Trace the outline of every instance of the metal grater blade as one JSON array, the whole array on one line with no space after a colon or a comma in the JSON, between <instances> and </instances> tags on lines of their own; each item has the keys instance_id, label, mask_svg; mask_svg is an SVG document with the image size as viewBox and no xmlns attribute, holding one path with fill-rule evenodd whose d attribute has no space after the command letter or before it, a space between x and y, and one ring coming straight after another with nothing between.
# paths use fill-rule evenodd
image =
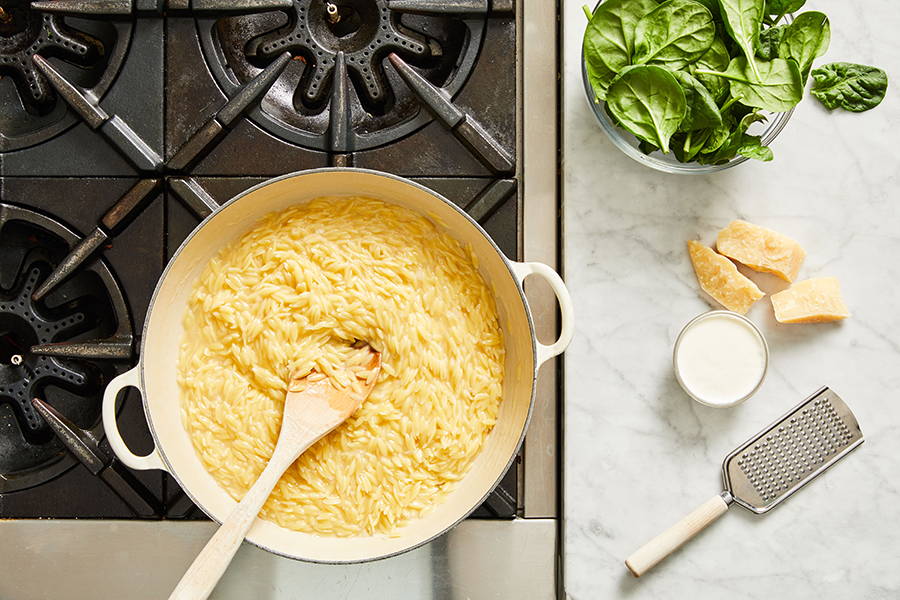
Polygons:
<instances>
[{"instance_id":1,"label":"metal grater blade","mask_svg":"<svg viewBox=\"0 0 900 600\"><path fill-rule=\"evenodd\" d=\"M726 487L736 502L757 514L766 513L862 443L864 439L856 418L838 395L827 387L823 387L774 423L727 456L723 464L723 475Z\"/></svg>"}]
</instances>

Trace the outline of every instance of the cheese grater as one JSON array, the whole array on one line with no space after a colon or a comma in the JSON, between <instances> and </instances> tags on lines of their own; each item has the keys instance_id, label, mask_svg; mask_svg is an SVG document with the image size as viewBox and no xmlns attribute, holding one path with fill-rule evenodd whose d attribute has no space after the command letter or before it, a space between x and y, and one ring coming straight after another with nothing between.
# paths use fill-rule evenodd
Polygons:
<instances>
[{"instance_id":1,"label":"cheese grater","mask_svg":"<svg viewBox=\"0 0 900 600\"><path fill-rule=\"evenodd\" d=\"M728 510L733 501L758 515L768 512L861 444L864 439L856 418L840 397L829 388L824 387L728 455L723 462L723 478L726 491L712 498L669 529L640 548L626 560L626 566L638 578Z\"/></svg>"}]
</instances>

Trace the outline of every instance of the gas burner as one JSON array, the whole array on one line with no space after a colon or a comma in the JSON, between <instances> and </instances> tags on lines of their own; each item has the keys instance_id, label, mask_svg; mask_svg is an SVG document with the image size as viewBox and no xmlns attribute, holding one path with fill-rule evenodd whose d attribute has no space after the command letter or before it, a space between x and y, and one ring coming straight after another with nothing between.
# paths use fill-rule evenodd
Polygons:
<instances>
[{"instance_id":1,"label":"gas burner","mask_svg":"<svg viewBox=\"0 0 900 600\"><path fill-rule=\"evenodd\" d=\"M451 96L461 89L474 64L480 48L487 10L460 13L433 2L424 14L411 14L390 0L295 0L293 10L197 20L207 64L228 96L286 50L295 57L251 118L260 126L283 139L311 148L341 153L377 147L407 135L431 121L431 115L387 61L388 55L398 55L427 81Z\"/></svg>"},{"instance_id":2,"label":"gas burner","mask_svg":"<svg viewBox=\"0 0 900 600\"><path fill-rule=\"evenodd\" d=\"M11 75L26 109L33 112L45 112L54 99L54 95L44 76L32 64L31 57L38 52L64 60L82 67L94 66L104 52L103 44L92 36L73 30L64 24L61 15L41 14L32 10L20 0L4 8L0 8L0 71Z\"/></svg>"},{"instance_id":3,"label":"gas burner","mask_svg":"<svg viewBox=\"0 0 900 600\"><path fill-rule=\"evenodd\" d=\"M84 340L109 338L124 341L132 337L130 318L121 291L104 263L97 261L70 278L43 301L33 301L32 294L38 284L78 239L74 233L48 217L24 208L0 204L0 492L14 491L43 483L75 464L75 460L58 441L31 403L32 397L41 397L80 427L102 436L100 417L100 395L105 383L120 370L110 363L90 363L73 356L66 347L84 347Z\"/></svg>"},{"instance_id":4,"label":"gas burner","mask_svg":"<svg viewBox=\"0 0 900 600\"><path fill-rule=\"evenodd\" d=\"M440 47L430 48L426 38L407 30L394 20L385 2L374 0L352 0L340 6L331 2L314 1L305 6L300 4L289 16L289 24L275 31L267 33L251 40L246 49L247 56L265 64L284 51L303 58L309 68L303 78L305 84L299 90L299 100L309 108L322 107L327 96L327 83L333 82L336 63L342 51L350 77L354 77L354 87L366 106L382 109L386 101L385 72L380 61L389 52L400 52L420 62L442 52Z\"/></svg>"},{"instance_id":5,"label":"gas burner","mask_svg":"<svg viewBox=\"0 0 900 600\"><path fill-rule=\"evenodd\" d=\"M30 7L28 0L0 0L0 151L14 150L46 140L76 122L67 112L65 104L57 100L57 95L43 74L35 66L31 58L37 54L54 58L70 79L100 97L105 92L119 68L126 49L131 26L124 22L110 23L39 12Z\"/></svg>"}]
</instances>

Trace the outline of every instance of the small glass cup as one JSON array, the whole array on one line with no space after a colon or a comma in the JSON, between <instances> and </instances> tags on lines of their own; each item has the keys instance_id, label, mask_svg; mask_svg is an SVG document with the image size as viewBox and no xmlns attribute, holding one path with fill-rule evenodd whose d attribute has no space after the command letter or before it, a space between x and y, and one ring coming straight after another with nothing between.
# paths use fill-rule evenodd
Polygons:
<instances>
[{"instance_id":1,"label":"small glass cup","mask_svg":"<svg viewBox=\"0 0 900 600\"><path fill-rule=\"evenodd\" d=\"M688 322L682 329L676 339L673 352L673 367L676 379L684 392L694 400L706 406L717 408L726 408L739 405L754 395L762 385L767 374L769 359L769 348L765 338L761 331L752 321L737 313L725 310L713 310L699 315ZM679 349L685 333L700 321L718 316L726 316L740 321L749 326L761 343L763 351L763 367L756 385L745 395L731 402L721 403L712 402L697 395L683 380L679 366Z\"/></svg>"}]
</instances>

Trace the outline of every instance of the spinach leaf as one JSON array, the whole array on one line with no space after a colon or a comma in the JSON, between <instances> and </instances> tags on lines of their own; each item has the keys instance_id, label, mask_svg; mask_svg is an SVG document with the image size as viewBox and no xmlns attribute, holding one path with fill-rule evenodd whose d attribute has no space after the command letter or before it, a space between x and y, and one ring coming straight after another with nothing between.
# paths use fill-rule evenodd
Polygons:
<instances>
[{"instance_id":1,"label":"spinach leaf","mask_svg":"<svg viewBox=\"0 0 900 600\"><path fill-rule=\"evenodd\" d=\"M700 130L693 133L693 137L686 140L685 151L685 155L688 161L693 161L699 154L710 142L714 142L714 139L720 130L720 128L714 128L716 129Z\"/></svg>"},{"instance_id":2,"label":"spinach leaf","mask_svg":"<svg viewBox=\"0 0 900 600\"><path fill-rule=\"evenodd\" d=\"M724 71L729 65L731 58L723 40L717 37L707 51L694 63L688 66L688 72L701 82L717 101L722 101L728 93L728 81L720 77L698 74L696 69L705 69L713 71Z\"/></svg>"},{"instance_id":3,"label":"spinach leaf","mask_svg":"<svg viewBox=\"0 0 900 600\"><path fill-rule=\"evenodd\" d=\"M739 121L736 131L742 133L746 133L751 125L758 122L766 122L768 118L756 111L751 111L744 115Z\"/></svg>"},{"instance_id":4,"label":"spinach leaf","mask_svg":"<svg viewBox=\"0 0 900 600\"><path fill-rule=\"evenodd\" d=\"M608 87L615 78L617 74L613 71L609 69L596 53L589 53L585 46L585 66L589 81L594 92L595 96L598 100L605 100Z\"/></svg>"},{"instance_id":5,"label":"spinach leaf","mask_svg":"<svg viewBox=\"0 0 900 600\"><path fill-rule=\"evenodd\" d=\"M597 72L599 80L606 81L608 72L617 73L631 64L630 60L634 45L634 33L637 23L642 16L652 11L658 6L655 0L606 0L594 12L585 32L583 45L586 62ZM602 69L601 64L607 68Z\"/></svg>"},{"instance_id":6,"label":"spinach leaf","mask_svg":"<svg viewBox=\"0 0 900 600\"><path fill-rule=\"evenodd\" d=\"M748 62L751 71L759 80L760 76L755 59L755 52L758 44L764 9L764 0L719 0L720 9L726 29L730 35L742 50Z\"/></svg>"},{"instance_id":7,"label":"spinach leaf","mask_svg":"<svg viewBox=\"0 0 900 600\"><path fill-rule=\"evenodd\" d=\"M707 147L702 150L698 160L704 164L721 164L730 160L737 156L742 148L753 143L748 138L754 137L746 134L749 127L756 122L765 121L765 117L756 112L745 114L736 125L726 129L724 139L720 131L718 138L707 143Z\"/></svg>"},{"instance_id":8,"label":"spinach leaf","mask_svg":"<svg viewBox=\"0 0 900 600\"><path fill-rule=\"evenodd\" d=\"M829 21L827 16L820 12L811 11L800 14L787 27L778 47L778 56L785 59L794 59L798 64L805 85L808 78L814 59L823 55L829 47L831 34Z\"/></svg>"},{"instance_id":9,"label":"spinach leaf","mask_svg":"<svg viewBox=\"0 0 900 600\"><path fill-rule=\"evenodd\" d=\"M762 145L760 136L754 136L742 134L741 142L737 150L737 154L749 158L767 162L773 160L774 156L772 150L767 146Z\"/></svg>"},{"instance_id":10,"label":"spinach leaf","mask_svg":"<svg viewBox=\"0 0 900 600\"><path fill-rule=\"evenodd\" d=\"M698 3L701 4L709 10L715 20L718 16L718 0L693 0Z\"/></svg>"},{"instance_id":11,"label":"spinach leaf","mask_svg":"<svg viewBox=\"0 0 900 600\"><path fill-rule=\"evenodd\" d=\"M672 73L681 86L685 95L686 103L686 110L685 115L677 130L681 132L687 132L700 129L719 127L723 122L717 104L712 96L702 83L685 71L677 71Z\"/></svg>"},{"instance_id":12,"label":"spinach leaf","mask_svg":"<svg viewBox=\"0 0 900 600\"><path fill-rule=\"evenodd\" d=\"M759 62L758 67L759 76L755 77L748 65L747 58L738 57L732 60L727 70L723 72L697 70L699 74L717 75L730 80L731 96L745 105L775 112L784 112L789 110L802 100L803 82L797 63L793 60L777 59Z\"/></svg>"},{"instance_id":13,"label":"spinach leaf","mask_svg":"<svg viewBox=\"0 0 900 600\"><path fill-rule=\"evenodd\" d=\"M853 112L864 112L877 106L884 99L888 85L887 73L876 67L842 62L825 65L812 71L813 80L812 93L829 111L838 108Z\"/></svg>"},{"instance_id":14,"label":"spinach leaf","mask_svg":"<svg viewBox=\"0 0 900 600\"><path fill-rule=\"evenodd\" d=\"M655 151L660 150L655 145L651 143L644 140L641 140L639 143L638 148L643 154L648 155Z\"/></svg>"},{"instance_id":15,"label":"spinach leaf","mask_svg":"<svg viewBox=\"0 0 900 600\"><path fill-rule=\"evenodd\" d=\"M784 16L786 14L793 13L799 10L805 5L806 0L766 0L765 5L765 14L778 17Z\"/></svg>"},{"instance_id":16,"label":"spinach leaf","mask_svg":"<svg viewBox=\"0 0 900 600\"><path fill-rule=\"evenodd\" d=\"M691 0L667 0L651 12L643 16L637 24L635 31L635 40L633 60L634 64L660 64L674 71L681 69L700 58L709 48L715 38L715 26L710 12L702 5Z\"/></svg>"},{"instance_id":17,"label":"spinach leaf","mask_svg":"<svg viewBox=\"0 0 900 600\"><path fill-rule=\"evenodd\" d=\"M723 164L733 159L739 155L766 162L773 160L774 155L769 147L763 145L759 136L752 136L745 133L735 137L733 144L730 140L725 144L714 154L703 154L699 155L698 160L701 164Z\"/></svg>"},{"instance_id":18,"label":"spinach leaf","mask_svg":"<svg viewBox=\"0 0 900 600\"><path fill-rule=\"evenodd\" d=\"M700 129L698 130L677 134L672 141L672 150L678 160L682 162L690 162L694 160L706 144L715 130L711 129Z\"/></svg>"},{"instance_id":19,"label":"spinach leaf","mask_svg":"<svg viewBox=\"0 0 900 600\"><path fill-rule=\"evenodd\" d=\"M731 133L731 126L727 124L723 124L723 126L715 128L711 133L705 144L700 151L703 154L710 154L714 153L722 147L728 140Z\"/></svg>"},{"instance_id":20,"label":"spinach leaf","mask_svg":"<svg viewBox=\"0 0 900 600\"><path fill-rule=\"evenodd\" d=\"M779 46L787 30L788 25L777 25L763 30L760 35L759 44L756 51L756 56L764 60L770 60L780 57L779 52Z\"/></svg>"},{"instance_id":21,"label":"spinach leaf","mask_svg":"<svg viewBox=\"0 0 900 600\"><path fill-rule=\"evenodd\" d=\"M684 92L675 77L667 70L657 66L643 65L631 67L623 71L610 87L607 96L607 107L621 126L640 139L650 142L657 146L666 154L669 150L669 141L683 119L686 111L686 101Z\"/></svg>"}]
</instances>

